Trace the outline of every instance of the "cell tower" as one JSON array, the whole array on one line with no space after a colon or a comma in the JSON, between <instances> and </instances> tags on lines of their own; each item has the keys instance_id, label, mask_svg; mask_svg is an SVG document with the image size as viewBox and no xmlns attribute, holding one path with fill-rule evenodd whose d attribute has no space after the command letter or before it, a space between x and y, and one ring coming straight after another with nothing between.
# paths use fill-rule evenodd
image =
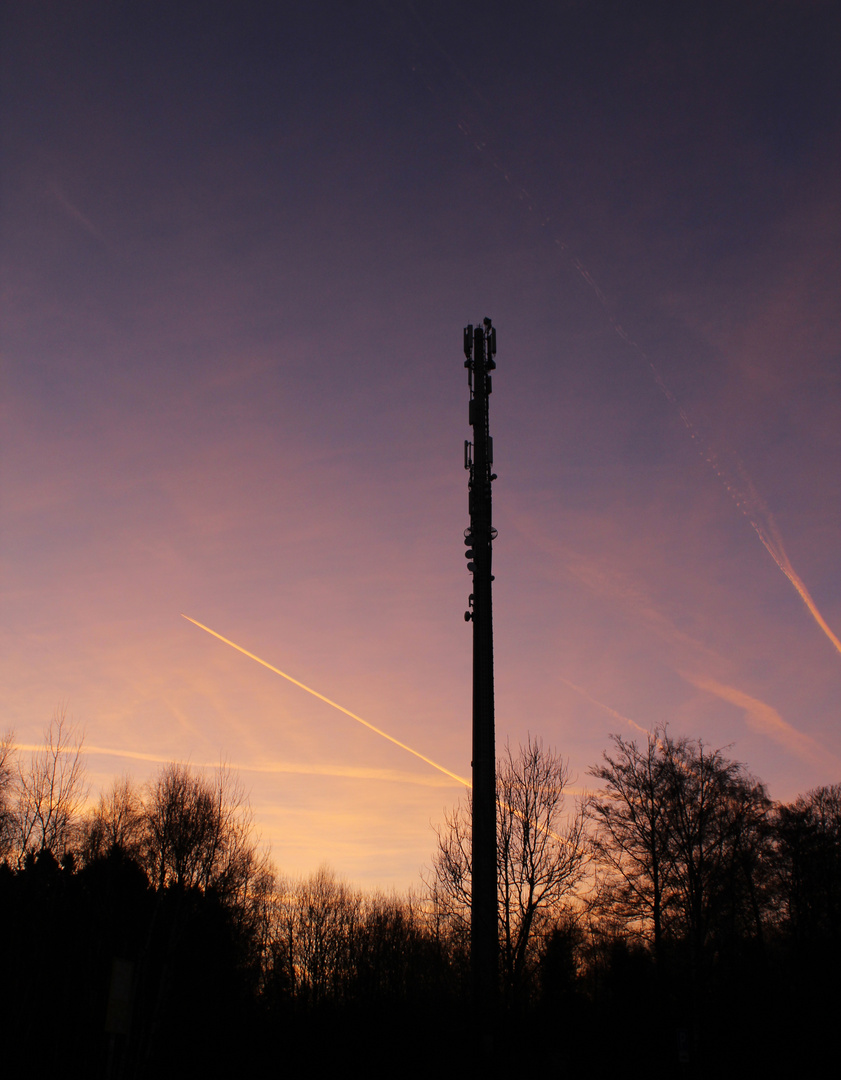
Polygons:
<instances>
[{"instance_id":1,"label":"cell tower","mask_svg":"<svg viewBox=\"0 0 841 1080\"><path fill-rule=\"evenodd\" d=\"M492 525L493 448L489 430L489 397L492 388L491 371L495 369L496 331L487 317L481 326L468 325L464 331L464 351L470 391L469 423L473 429L473 442L465 441L465 468L469 470L469 527L465 532L466 555L474 583L464 620L473 622L472 843L471 956L474 1002L488 1021L495 1011L498 964L496 825L496 783L492 609L492 543L498 534Z\"/></svg>"}]
</instances>

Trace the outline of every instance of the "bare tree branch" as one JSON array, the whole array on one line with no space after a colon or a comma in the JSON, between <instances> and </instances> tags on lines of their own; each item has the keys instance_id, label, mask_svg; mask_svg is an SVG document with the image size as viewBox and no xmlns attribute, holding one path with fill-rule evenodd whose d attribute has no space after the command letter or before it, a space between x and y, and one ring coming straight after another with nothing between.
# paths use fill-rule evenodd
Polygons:
<instances>
[{"instance_id":1,"label":"bare tree branch","mask_svg":"<svg viewBox=\"0 0 841 1080\"><path fill-rule=\"evenodd\" d=\"M26 765L18 759L16 781L16 813L14 846L16 850L18 865L22 865L27 854L50 852L58 860L71 848L76 840L80 814L88 793L82 748L83 738L66 716L66 707L60 706L55 711L44 736L45 744L43 748L32 753Z\"/></svg>"},{"instance_id":2,"label":"bare tree branch","mask_svg":"<svg viewBox=\"0 0 841 1080\"><path fill-rule=\"evenodd\" d=\"M501 953L505 986L510 996L520 996L536 956L542 931L558 915L583 875L587 854L583 815L577 807L571 814L565 814L565 792L568 782L568 765L560 755L543 747L542 741L529 739L515 757L507 745L497 773L497 863ZM468 932L471 890L471 805L469 799L445 815L445 825L438 831L438 846L433 865L434 880L429 887L438 910L444 913L458 932Z\"/></svg>"},{"instance_id":3,"label":"bare tree branch","mask_svg":"<svg viewBox=\"0 0 841 1080\"><path fill-rule=\"evenodd\" d=\"M11 851L14 840L14 829L15 815L13 805L15 786L15 776L13 760L15 752L13 731L7 731L0 739L0 860L5 860Z\"/></svg>"}]
</instances>

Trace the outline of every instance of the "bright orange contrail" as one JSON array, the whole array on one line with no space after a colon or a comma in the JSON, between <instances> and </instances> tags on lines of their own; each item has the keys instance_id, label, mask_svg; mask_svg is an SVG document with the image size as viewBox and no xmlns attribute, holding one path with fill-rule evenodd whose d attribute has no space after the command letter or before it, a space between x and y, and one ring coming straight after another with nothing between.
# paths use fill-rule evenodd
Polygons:
<instances>
[{"instance_id":1,"label":"bright orange contrail","mask_svg":"<svg viewBox=\"0 0 841 1080\"><path fill-rule=\"evenodd\" d=\"M473 788L470 781L454 773L425 755L378 728L362 718L259 657L196 620L182 613L182 617L226 644L315 697L343 713L387 740L413 755L447 776L468 788Z\"/></svg>"},{"instance_id":2,"label":"bright orange contrail","mask_svg":"<svg viewBox=\"0 0 841 1080\"><path fill-rule=\"evenodd\" d=\"M425 755L378 728L362 718L259 657L208 627L181 612L183 618L275 673L322 701L338 710L389 741L408 752L471 790L473 782L454 773ZM568 845L567 840L544 826L538 824L538 830L547 834L554 839ZM506 809L519 818L525 820L521 812L503 803Z\"/></svg>"}]
</instances>

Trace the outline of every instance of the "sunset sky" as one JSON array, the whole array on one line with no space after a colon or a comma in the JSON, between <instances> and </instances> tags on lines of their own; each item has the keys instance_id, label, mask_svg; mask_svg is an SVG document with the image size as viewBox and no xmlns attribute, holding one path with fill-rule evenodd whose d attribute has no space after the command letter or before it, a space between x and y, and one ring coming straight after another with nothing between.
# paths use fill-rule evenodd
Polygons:
<instances>
[{"instance_id":1,"label":"sunset sky","mask_svg":"<svg viewBox=\"0 0 841 1080\"><path fill-rule=\"evenodd\" d=\"M470 586L461 535L468 522L463 443L469 436L461 328L492 317L500 342L489 413L494 445L494 610L497 744L538 736L567 756L578 791L615 732L632 738L662 723L745 761L777 800L841 779L841 95L841 8L831 0L676 3L315 0L297 3L31 1L4 5L0 36L2 333L0 726L32 746L61 702L85 734L92 796L125 771L142 783L164 761L235 765L250 793L257 824L281 872L308 873L324 862L363 887L415 885L436 844L433 828L462 792L455 781L179 617L196 619L459 775L470 775L471 629L462 619Z\"/></svg>"}]
</instances>

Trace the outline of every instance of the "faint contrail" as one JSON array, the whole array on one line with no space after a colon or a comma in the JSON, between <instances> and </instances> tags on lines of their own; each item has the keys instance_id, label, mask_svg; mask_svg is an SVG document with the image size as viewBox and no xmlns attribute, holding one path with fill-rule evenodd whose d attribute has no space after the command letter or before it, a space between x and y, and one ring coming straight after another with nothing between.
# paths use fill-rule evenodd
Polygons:
<instances>
[{"instance_id":1,"label":"faint contrail","mask_svg":"<svg viewBox=\"0 0 841 1080\"><path fill-rule=\"evenodd\" d=\"M50 186L49 190L60 204L70 216L92 235L101 242L105 242L103 235L93 222L82 213L69 199L56 182Z\"/></svg>"},{"instance_id":2,"label":"faint contrail","mask_svg":"<svg viewBox=\"0 0 841 1080\"><path fill-rule=\"evenodd\" d=\"M772 515L763 502L742 462L736 456L736 465L743 487L739 488L725 472L718 455L710 444L705 445L690 417L668 385L654 363L637 342L632 339L614 317L603 294L579 260L574 259L575 267L595 292L614 330L646 363L659 389L678 414L687 432L738 508L745 516L771 557L798 593L817 624L840 654L841 642L825 621L804 583L792 566ZM760 521L760 516L766 520L767 530Z\"/></svg>"},{"instance_id":3,"label":"faint contrail","mask_svg":"<svg viewBox=\"0 0 841 1080\"><path fill-rule=\"evenodd\" d=\"M603 702L595 698L585 690L579 686L566 679L562 678L559 680L574 690L580 695L593 704L607 712L617 719L629 725L638 731L643 734L650 735L649 731L630 718L625 716Z\"/></svg>"},{"instance_id":4,"label":"faint contrail","mask_svg":"<svg viewBox=\"0 0 841 1080\"><path fill-rule=\"evenodd\" d=\"M615 319L603 293L577 258L572 261L583 279L590 285L600 302L615 332L647 365L657 386L667 400L677 412L687 432L737 507L745 516L766 550L800 596L810 614L837 651L841 654L841 642L824 619L805 584L793 568L772 515L763 502L742 462L736 456L736 465L742 484L741 489L726 473L716 452L710 444L705 444L690 417L668 385L652 360ZM759 518L765 518L766 530Z\"/></svg>"},{"instance_id":5,"label":"faint contrail","mask_svg":"<svg viewBox=\"0 0 841 1080\"><path fill-rule=\"evenodd\" d=\"M415 784L421 786L450 786L427 775L394 770L341 765L312 765L279 761L262 762L258 764L243 763L235 760L226 763L233 771L277 775L311 775ZM158 764L168 764L174 761L172 757L122 749L84 744L84 755L97 755ZM219 762L194 762L189 763L197 768L211 771L219 767ZM16 744L16 748L26 751L38 751L44 747L27 744Z\"/></svg>"},{"instance_id":6,"label":"faint contrail","mask_svg":"<svg viewBox=\"0 0 841 1080\"><path fill-rule=\"evenodd\" d=\"M742 512L766 550L801 598L812 617L837 651L841 654L841 642L823 617L805 584L794 569L789 558L781 535L772 514L757 491L742 462L734 454L739 480L739 485L727 475L712 447L707 447L706 460L720 480L738 509ZM699 438L690 420L681 409L682 419L693 440ZM661 387L671 401L674 397L661 382Z\"/></svg>"},{"instance_id":7,"label":"faint contrail","mask_svg":"<svg viewBox=\"0 0 841 1080\"><path fill-rule=\"evenodd\" d=\"M468 788L472 787L471 782L460 776L365 720L356 714L318 692L249 651L194 619L182 613L182 617L236 650L315 697L348 716L385 739L418 758L442 773Z\"/></svg>"}]
</instances>

